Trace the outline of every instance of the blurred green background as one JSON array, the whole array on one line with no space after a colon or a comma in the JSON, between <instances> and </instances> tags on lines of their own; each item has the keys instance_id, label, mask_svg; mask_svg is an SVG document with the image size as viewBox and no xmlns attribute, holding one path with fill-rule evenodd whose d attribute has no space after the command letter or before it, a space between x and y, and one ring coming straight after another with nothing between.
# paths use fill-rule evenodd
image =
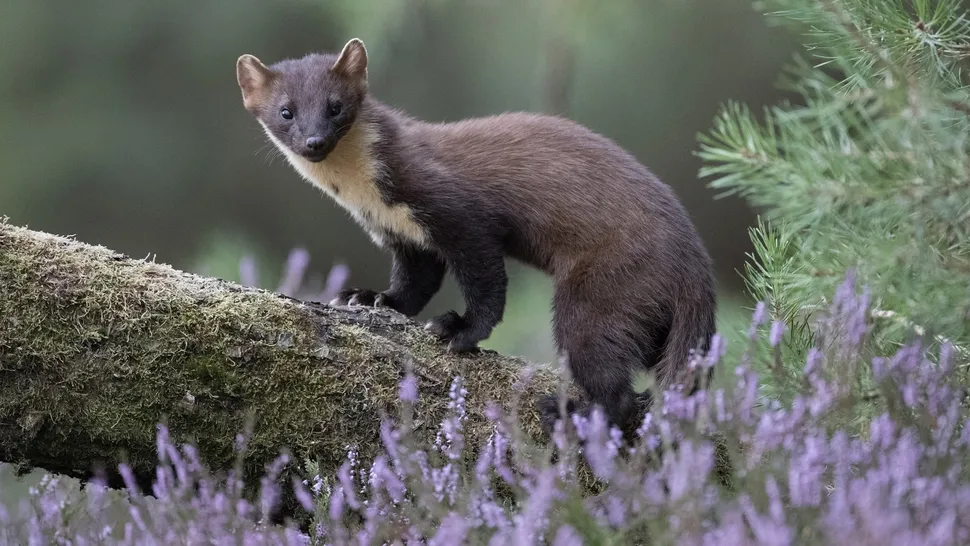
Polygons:
<instances>
[{"instance_id":1,"label":"blurred green background","mask_svg":"<svg viewBox=\"0 0 970 546\"><path fill-rule=\"evenodd\" d=\"M735 98L755 108L783 97L774 83L797 45L786 31L770 27L748 0L331 0L126 2L90 0L85 2L4 2L0 12L0 212L12 222L106 246L139 258L147 256L183 269L238 281L238 261L245 255L255 256L265 288L274 288L289 250L304 246L312 256L310 270L323 276L335 262L350 266L350 284L382 289L386 284L390 258L375 247L342 209L304 182L282 160L273 158L264 134L242 106L233 66L239 54L252 53L268 63L313 51L339 49L351 36L363 39L369 50L371 90L382 100L425 119L439 121L524 109L562 113L618 141L675 189L691 213L716 262L722 293L722 324L741 316L739 269L750 246L746 230L755 216L739 199L718 199L697 176L696 133L708 130L721 102ZM551 283L539 274L510 262L511 285L505 321L485 345L545 362L554 357L549 333ZM422 317L464 305L451 278Z\"/></svg>"}]
</instances>

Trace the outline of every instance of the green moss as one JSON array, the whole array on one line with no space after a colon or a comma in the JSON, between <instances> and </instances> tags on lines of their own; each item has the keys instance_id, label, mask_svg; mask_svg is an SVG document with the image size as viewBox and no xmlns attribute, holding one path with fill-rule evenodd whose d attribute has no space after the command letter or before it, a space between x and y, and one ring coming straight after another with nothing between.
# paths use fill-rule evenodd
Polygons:
<instances>
[{"instance_id":1,"label":"green moss","mask_svg":"<svg viewBox=\"0 0 970 546\"><path fill-rule=\"evenodd\" d=\"M446 412L450 380L461 373L470 392L468 432L473 446L490 432L483 414L487 401L510 404L523 362L493 354L450 356L418 326L384 310L358 311L308 305L266 292L180 272L164 265L127 258L109 250L0 223L0 424L0 459L28 461L48 469L84 474L98 464L113 466L122 452L138 473L150 473L155 466L155 423L167 422L175 441L195 441L205 462L216 469L231 466L233 440L251 414L256 419L247 463L249 470L258 472L285 447L299 459L318 459L325 474L334 472L352 443L366 456L377 449L380 416L396 408L398 382L409 362L419 375L422 399L417 412L429 436ZM552 391L555 375L541 369L521 395L527 403L538 393ZM538 417L528 404L519 414L528 433L539 436Z\"/></svg>"}]
</instances>

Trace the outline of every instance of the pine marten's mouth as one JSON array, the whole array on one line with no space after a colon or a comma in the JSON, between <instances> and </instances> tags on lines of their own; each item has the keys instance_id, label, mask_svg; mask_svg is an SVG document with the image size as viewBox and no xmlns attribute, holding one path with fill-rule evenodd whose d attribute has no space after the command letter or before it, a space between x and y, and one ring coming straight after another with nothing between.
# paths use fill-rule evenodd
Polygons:
<instances>
[{"instance_id":1,"label":"pine marten's mouth","mask_svg":"<svg viewBox=\"0 0 970 546\"><path fill-rule=\"evenodd\" d=\"M304 148L302 151L301 156L310 162L317 163L326 159L336 146L336 141L331 141L318 148Z\"/></svg>"},{"instance_id":2,"label":"pine marten's mouth","mask_svg":"<svg viewBox=\"0 0 970 546\"><path fill-rule=\"evenodd\" d=\"M326 158L327 154L303 154L303 157L307 160L313 163L317 163L322 161Z\"/></svg>"},{"instance_id":3,"label":"pine marten's mouth","mask_svg":"<svg viewBox=\"0 0 970 546\"><path fill-rule=\"evenodd\" d=\"M318 163L326 159L329 154L331 150L327 150L313 151L306 151L302 154L301 154L303 158L313 163Z\"/></svg>"}]
</instances>

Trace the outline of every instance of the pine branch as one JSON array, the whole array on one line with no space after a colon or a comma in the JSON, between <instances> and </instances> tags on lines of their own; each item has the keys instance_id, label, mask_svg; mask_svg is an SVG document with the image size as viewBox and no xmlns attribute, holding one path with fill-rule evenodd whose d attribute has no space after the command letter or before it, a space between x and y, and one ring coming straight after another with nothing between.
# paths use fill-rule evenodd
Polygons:
<instances>
[{"instance_id":1,"label":"pine branch","mask_svg":"<svg viewBox=\"0 0 970 546\"><path fill-rule=\"evenodd\" d=\"M823 295L832 292L850 268L875 293L878 323L871 342L884 352L920 336L933 343L951 343L965 375L970 369L970 175L970 97L964 66L970 55L970 24L959 3L953 0L771 0L760 4L776 10L769 15L802 31L810 41L806 47L818 64L799 59L787 72L786 87L802 96L801 105L784 104L766 109L759 120L744 106L731 103L720 111L712 130L700 137L701 176L710 177L710 186L724 193L742 196L761 212L763 223L751 233L755 248L746 269L748 289L759 300L767 302L774 318L786 321L801 338L791 340L790 346L806 349L812 342L811 317L827 305Z\"/></svg>"}]
</instances>

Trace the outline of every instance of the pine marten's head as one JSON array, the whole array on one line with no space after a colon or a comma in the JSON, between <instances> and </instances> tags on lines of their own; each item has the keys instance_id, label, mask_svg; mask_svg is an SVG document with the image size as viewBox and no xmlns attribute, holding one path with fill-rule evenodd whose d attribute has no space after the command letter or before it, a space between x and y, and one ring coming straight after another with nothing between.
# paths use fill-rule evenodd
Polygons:
<instances>
[{"instance_id":1,"label":"pine marten's head","mask_svg":"<svg viewBox=\"0 0 970 546\"><path fill-rule=\"evenodd\" d=\"M352 126L358 115L367 90L367 55L363 42L356 38L349 41L339 54L311 54L299 59L285 60L268 67L253 55L242 55L236 62L237 80L242 92L244 106L279 143L288 147L296 154L312 162L323 161Z\"/></svg>"}]
</instances>

